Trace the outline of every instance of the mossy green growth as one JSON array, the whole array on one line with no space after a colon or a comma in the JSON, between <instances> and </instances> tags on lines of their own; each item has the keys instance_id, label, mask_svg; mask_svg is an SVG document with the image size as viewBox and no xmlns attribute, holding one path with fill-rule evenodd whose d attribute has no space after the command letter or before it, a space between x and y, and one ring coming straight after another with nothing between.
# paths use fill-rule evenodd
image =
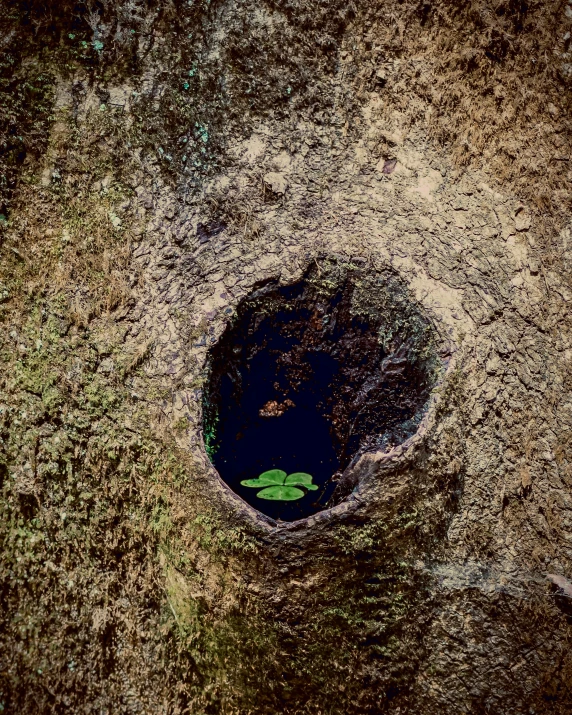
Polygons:
<instances>
[{"instance_id":1,"label":"mossy green growth","mask_svg":"<svg viewBox=\"0 0 572 715\"><path fill-rule=\"evenodd\" d=\"M209 459L212 463L217 447L216 440L217 426L219 418L218 413L213 409L209 414L209 419L205 419L204 430L204 438L205 448Z\"/></svg>"}]
</instances>

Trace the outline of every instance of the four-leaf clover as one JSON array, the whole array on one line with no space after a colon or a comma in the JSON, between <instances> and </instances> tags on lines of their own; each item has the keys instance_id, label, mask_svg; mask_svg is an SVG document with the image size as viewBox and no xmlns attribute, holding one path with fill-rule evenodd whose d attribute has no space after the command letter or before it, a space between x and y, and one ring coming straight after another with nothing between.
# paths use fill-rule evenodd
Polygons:
<instances>
[{"instance_id":1,"label":"four-leaf clover","mask_svg":"<svg viewBox=\"0 0 572 715\"><path fill-rule=\"evenodd\" d=\"M257 497L268 500L285 501L293 501L302 498L305 494L304 489L308 491L314 491L318 489L317 485L313 484L313 479L311 475L306 473L298 472L288 475L282 470L274 469L262 473L258 478L245 480L241 482L242 486L257 488L263 487L261 491L257 493Z\"/></svg>"}]
</instances>

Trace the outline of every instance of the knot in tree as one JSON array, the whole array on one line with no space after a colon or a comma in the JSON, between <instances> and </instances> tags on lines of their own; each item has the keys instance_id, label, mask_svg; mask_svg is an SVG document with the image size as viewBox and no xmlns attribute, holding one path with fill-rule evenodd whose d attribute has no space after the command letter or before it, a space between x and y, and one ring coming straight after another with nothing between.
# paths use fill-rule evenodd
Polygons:
<instances>
[{"instance_id":1,"label":"knot in tree","mask_svg":"<svg viewBox=\"0 0 572 715\"><path fill-rule=\"evenodd\" d=\"M301 281L288 286L268 280L244 299L210 355L208 379L202 403L206 451L222 479L245 501L272 518L291 522L339 504L351 491L344 479L344 473L365 451L387 452L416 433L443 367L437 355L435 329L393 270L370 271L358 266L333 260L316 264Z\"/></svg>"}]
</instances>

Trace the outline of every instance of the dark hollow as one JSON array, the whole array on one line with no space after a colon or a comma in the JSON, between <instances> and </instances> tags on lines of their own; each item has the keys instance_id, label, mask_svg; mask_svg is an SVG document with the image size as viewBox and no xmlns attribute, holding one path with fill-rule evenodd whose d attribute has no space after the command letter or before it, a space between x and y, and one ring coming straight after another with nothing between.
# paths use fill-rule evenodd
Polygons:
<instances>
[{"instance_id":1,"label":"dark hollow","mask_svg":"<svg viewBox=\"0 0 572 715\"><path fill-rule=\"evenodd\" d=\"M273 518L291 521L305 517L331 506L339 495L333 493L343 470L362 452L390 448L404 441L416 431L435 380L430 325L405 296L395 280L382 275L366 279L348 269L328 277L315 271L299 283L283 288L272 282L255 291L238 306L236 316L210 354L211 375L204 394L204 429L207 452L223 480L248 503ZM240 485L241 480L253 478L274 467L289 473L300 471L310 473L320 488L295 502L270 502L256 497L257 490Z\"/></svg>"}]
</instances>

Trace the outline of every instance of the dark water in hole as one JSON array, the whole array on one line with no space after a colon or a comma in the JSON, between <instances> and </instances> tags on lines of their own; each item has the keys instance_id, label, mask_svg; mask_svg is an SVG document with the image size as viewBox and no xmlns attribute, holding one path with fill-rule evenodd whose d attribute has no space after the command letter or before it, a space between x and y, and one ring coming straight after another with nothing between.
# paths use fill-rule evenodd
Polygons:
<instances>
[{"instance_id":1,"label":"dark water in hole","mask_svg":"<svg viewBox=\"0 0 572 715\"><path fill-rule=\"evenodd\" d=\"M273 351L266 349L259 352L245 371L241 404L233 403L234 386L227 374L221 382L221 405L232 405L232 409L222 409L217 430L219 447L214 456L214 465L231 488L248 502L271 517L289 521L302 518L323 508L335 488L331 478L340 468L330 429L330 421L326 418L324 397L331 389L332 376L338 369L336 361L327 354L316 353L312 358L315 379L303 384L303 388L289 395L295 407L288 407L282 415L273 417L260 417L259 410L276 396L275 382L279 371ZM258 499L255 494L258 490L241 486L241 480L254 478L263 472L275 468L281 469L287 473L304 472L311 474L314 482L320 486L319 491L309 492L300 500L293 502L274 502Z\"/></svg>"}]
</instances>

